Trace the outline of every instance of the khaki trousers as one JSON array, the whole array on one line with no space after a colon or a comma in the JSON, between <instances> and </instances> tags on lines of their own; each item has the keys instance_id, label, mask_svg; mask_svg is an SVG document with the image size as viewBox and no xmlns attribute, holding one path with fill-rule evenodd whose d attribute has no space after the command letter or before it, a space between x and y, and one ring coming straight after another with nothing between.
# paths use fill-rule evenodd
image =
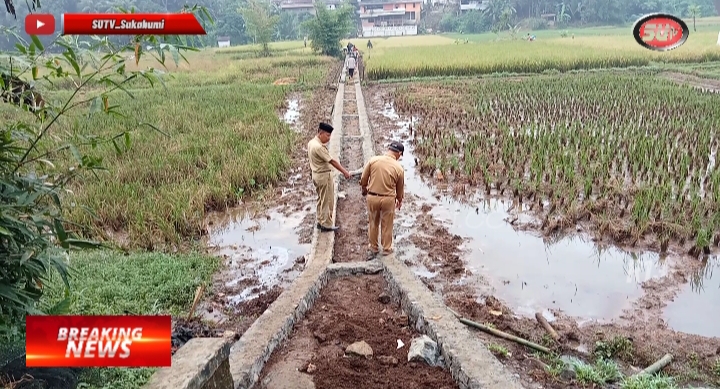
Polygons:
<instances>
[{"instance_id":1,"label":"khaki trousers","mask_svg":"<svg viewBox=\"0 0 720 389\"><path fill-rule=\"evenodd\" d=\"M369 249L373 252L379 252L378 245L379 231L381 235L380 240L384 253L392 253L393 225L395 210L395 198L387 196L375 196L367 194L367 204L369 220L369 225L368 229L369 237Z\"/></svg>"},{"instance_id":2,"label":"khaki trousers","mask_svg":"<svg viewBox=\"0 0 720 389\"><path fill-rule=\"evenodd\" d=\"M332 211L335 199L334 188L332 176L330 172L324 173L313 173L312 175L313 183L315 187L317 195L317 207L316 212L317 218L317 222L324 227L333 227L334 225L332 218Z\"/></svg>"}]
</instances>

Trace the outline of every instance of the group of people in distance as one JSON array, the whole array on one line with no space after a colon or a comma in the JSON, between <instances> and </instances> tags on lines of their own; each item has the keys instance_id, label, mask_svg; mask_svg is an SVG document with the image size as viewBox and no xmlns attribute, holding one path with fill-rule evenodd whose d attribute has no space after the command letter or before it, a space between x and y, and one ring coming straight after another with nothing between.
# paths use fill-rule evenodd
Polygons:
<instances>
[{"instance_id":1,"label":"group of people in distance","mask_svg":"<svg viewBox=\"0 0 720 389\"><path fill-rule=\"evenodd\" d=\"M348 75L350 79L354 79L354 75L357 64L359 53L358 49L350 41L345 49L342 50L346 52L346 60L345 64L348 70Z\"/></svg>"},{"instance_id":2,"label":"group of people in distance","mask_svg":"<svg viewBox=\"0 0 720 389\"><path fill-rule=\"evenodd\" d=\"M351 174L336 160L331 157L327 147L334 129L330 124L320 122L317 134L308 144L308 157L312 175L312 179L317 195L317 228L322 232L333 232L339 229L334 223L333 216L334 205L336 198L334 191L334 182L331 172L331 167L337 169L347 179L360 174L360 184L362 195L366 197L368 216L368 247L367 260L372 260L377 257L381 248L384 255L392 254L393 226L395 211L401 208L404 196L404 170L399 161L404 152L404 145L400 142L394 141L390 143L385 154L372 157L361 171Z\"/></svg>"}]
</instances>

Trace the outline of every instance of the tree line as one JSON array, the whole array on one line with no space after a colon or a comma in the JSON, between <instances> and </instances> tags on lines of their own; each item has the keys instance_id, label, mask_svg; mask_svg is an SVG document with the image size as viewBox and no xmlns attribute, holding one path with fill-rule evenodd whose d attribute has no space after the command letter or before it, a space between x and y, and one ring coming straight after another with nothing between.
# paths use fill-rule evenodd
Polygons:
<instances>
[{"instance_id":1,"label":"tree line","mask_svg":"<svg viewBox=\"0 0 720 389\"><path fill-rule=\"evenodd\" d=\"M444 14L435 25L424 25L428 28L467 33L476 33L512 29L517 23L522 23L525 29L536 30L548 28L551 20L560 28L600 25L623 25L634 22L644 15L657 12L669 13L680 17L689 18L718 15L717 4L711 0L571 0L564 1L551 0L491 0L483 11L471 11L460 14L459 9L454 11L442 10L435 10ZM554 18L547 18L543 15L554 15Z\"/></svg>"}]
</instances>

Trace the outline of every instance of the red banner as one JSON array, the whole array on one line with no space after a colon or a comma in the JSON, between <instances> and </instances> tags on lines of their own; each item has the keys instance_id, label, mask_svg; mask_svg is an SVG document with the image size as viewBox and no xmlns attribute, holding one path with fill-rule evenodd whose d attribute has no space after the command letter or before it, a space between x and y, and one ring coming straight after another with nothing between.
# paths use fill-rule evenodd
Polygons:
<instances>
[{"instance_id":1,"label":"red banner","mask_svg":"<svg viewBox=\"0 0 720 389\"><path fill-rule=\"evenodd\" d=\"M206 35L206 32L193 13L165 14L123 14L62 14L62 35Z\"/></svg>"},{"instance_id":2,"label":"red banner","mask_svg":"<svg viewBox=\"0 0 720 389\"><path fill-rule=\"evenodd\" d=\"M171 316L26 316L26 367L171 367Z\"/></svg>"}]
</instances>

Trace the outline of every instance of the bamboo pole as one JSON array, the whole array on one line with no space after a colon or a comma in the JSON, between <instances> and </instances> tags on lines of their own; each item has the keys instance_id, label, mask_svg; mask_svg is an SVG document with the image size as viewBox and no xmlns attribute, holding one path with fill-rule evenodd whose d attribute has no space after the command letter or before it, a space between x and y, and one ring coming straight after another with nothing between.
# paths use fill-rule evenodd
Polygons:
<instances>
[{"instance_id":1,"label":"bamboo pole","mask_svg":"<svg viewBox=\"0 0 720 389\"><path fill-rule=\"evenodd\" d=\"M539 322L552 338L557 342L560 338L558 334L545 318L543 316L541 312L536 312L535 316L537 321Z\"/></svg>"},{"instance_id":2,"label":"bamboo pole","mask_svg":"<svg viewBox=\"0 0 720 389\"><path fill-rule=\"evenodd\" d=\"M537 344L513 335L504 332L496 329L491 328L486 326L469 320L464 318L459 318L460 322L466 325L476 328L485 332L504 339L509 340L528 347L544 353L551 354L551 350L547 348Z\"/></svg>"},{"instance_id":3,"label":"bamboo pole","mask_svg":"<svg viewBox=\"0 0 720 389\"><path fill-rule=\"evenodd\" d=\"M192 304L190 310L188 314L187 320L191 319L202 295L204 290L204 285L200 285L197 290Z\"/></svg>"},{"instance_id":4,"label":"bamboo pole","mask_svg":"<svg viewBox=\"0 0 720 389\"><path fill-rule=\"evenodd\" d=\"M671 354L666 354L660 359L654 363L643 370L637 373L636 375L646 374L650 374L650 375L654 374L658 372L671 363L673 358Z\"/></svg>"}]
</instances>

